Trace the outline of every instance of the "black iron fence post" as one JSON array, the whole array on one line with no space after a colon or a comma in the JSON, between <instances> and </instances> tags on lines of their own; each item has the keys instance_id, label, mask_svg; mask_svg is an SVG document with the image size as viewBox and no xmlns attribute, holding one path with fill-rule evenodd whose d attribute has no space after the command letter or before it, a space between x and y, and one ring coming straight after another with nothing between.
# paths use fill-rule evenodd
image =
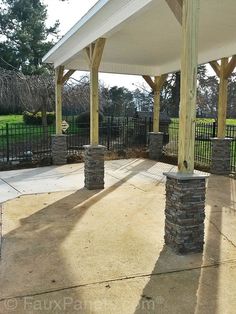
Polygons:
<instances>
[{"instance_id":1,"label":"black iron fence post","mask_svg":"<svg viewBox=\"0 0 236 314\"><path fill-rule=\"evenodd\" d=\"M214 139L216 136L216 122L214 121L213 123L212 136Z\"/></svg>"},{"instance_id":2,"label":"black iron fence post","mask_svg":"<svg viewBox=\"0 0 236 314\"><path fill-rule=\"evenodd\" d=\"M110 117L108 117L107 122L107 149L109 152L110 148L110 133L111 127L110 126L111 122Z\"/></svg>"},{"instance_id":3,"label":"black iron fence post","mask_svg":"<svg viewBox=\"0 0 236 314\"><path fill-rule=\"evenodd\" d=\"M153 118L149 117L149 132L152 132L152 119Z\"/></svg>"},{"instance_id":4,"label":"black iron fence post","mask_svg":"<svg viewBox=\"0 0 236 314\"><path fill-rule=\"evenodd\" d=\"M9 137L9 125L10 124L6 123L6 144L7 148L6 146L7 150L6 152L7 154L7 163L9 163L10 157L10 152Z\"/></svg>"}]
</instances>

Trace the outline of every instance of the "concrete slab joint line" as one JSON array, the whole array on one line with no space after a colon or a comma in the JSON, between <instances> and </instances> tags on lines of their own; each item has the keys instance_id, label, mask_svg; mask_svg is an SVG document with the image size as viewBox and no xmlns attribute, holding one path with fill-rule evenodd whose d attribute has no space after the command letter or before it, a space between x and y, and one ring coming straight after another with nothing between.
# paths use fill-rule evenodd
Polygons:
<instances>
[{"instance_id":1,"label":"concrete slab joint line","mask_svg":"<svg viewBox=\"0 0 236 314\"><path fill-rule=\"evenodd\" d=\"M232 139L230 138L213 138L211 139L212 143L212 155L211 172L212 174L223 175L229 175L231 172L231 164L230 166L231 160L231 145Z\"/></svg>"},{"instance_id":2,"label":"concrete slab joint line","mask_svg":"<svg viewBox=\"0 0 236 314\"><path fill-rule=\"evenodd\" d=\"M204 239L205 202L206 187L205 176L189 175L182 175L175 173L167 174L166 189L165 227L165 244L179 254L198 253L203 251Z\"/></svg>"},{"instance_id":3,"label":"concrete slab joint line","mask_svg":"<svg viewBox=\"0 0 236 314\"><path fill-rule=\"evenodd\" d=\"M63 165L67 163L67 139L66 135L62 134L63 135L52 135L51 139L52 141L52 160L54 165Z\"/></svg>"},{"instance_id":4,"label":"concrete slab joint line","mask_svg":"<svg viewBox=\"0 0 236 314\"><path fill-rule=\"evenodd\" d=\"M106 148L105 146L97 145L85 145L84 148L85 150L84 155L84 159L85 165L84 163L85 181L85 187L89 190L104 189L104 156Z\"/></svg>"},{"instance_id":5,"label":"concrete slab joint line","mask_svg":"<svg viewBox=\"0 0 236 314\"><path fill-rule=\"evenodd\" d=\"M164 133L160 132L156 133L154 132L150 132L149 135L149 158L155 160L160 160L161 157L163 153L163 141Z\"/></svg>"}]
</instances>

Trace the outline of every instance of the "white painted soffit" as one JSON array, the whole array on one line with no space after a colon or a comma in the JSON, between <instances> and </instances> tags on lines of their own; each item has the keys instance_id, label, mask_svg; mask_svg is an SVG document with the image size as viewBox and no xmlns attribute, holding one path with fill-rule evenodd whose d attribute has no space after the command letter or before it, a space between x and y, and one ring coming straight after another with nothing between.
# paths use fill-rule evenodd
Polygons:
<instances>
[{"instance_id":1,"label":"white painted soffit","mask_svg":"<svg viewBox=\"0 0 236 314\"><path fill-rule=\"evenodd\" d=\"M165 0L100 0L49 52L43 59L43 62L52 63L56 67L63 64L67 69L89 70L86 57L83 49L100 37L106 37L107 39L101 64L99 71L103 72L138 75L156 75L180 70L181 31L181 27L168 6ZM236 25L236 0L200 0L199 52L199 64L226 57L236 54L236 37L235 33Z\"/></svg>"}]
</instances>

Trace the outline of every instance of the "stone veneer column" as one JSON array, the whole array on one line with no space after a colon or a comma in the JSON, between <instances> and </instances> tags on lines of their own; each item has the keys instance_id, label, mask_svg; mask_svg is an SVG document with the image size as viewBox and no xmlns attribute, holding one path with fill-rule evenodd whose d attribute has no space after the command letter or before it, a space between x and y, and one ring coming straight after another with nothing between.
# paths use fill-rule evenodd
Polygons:
<instances>
[{"instance_id":1,"label":"stone veneer column","mask_svg":"<svg viewBox=\"0 0 236 314\"><path fill-rule=\"evenodd\" d=\"M165 244L179 254L197 253L203 251L204 238L205 201L206 185L206 176L202 176L194 174L192 175L187 175L176 173L165 173L167 178L166 185L166 197L165 220Z\"/></svg>"},{"instance_id":2,"label":"stone veneer column","mask_svg":"<svg viewBox=\"0 0 236 314\"><path fill-rule=\"evenodd\" d=\"M104 155L106 148L106 147L99 145L86 145L84 146L85 150L84 158L85 162L85 186L88 190L103 189L104 189Z\"/></svg>"},{"instance_id":3,"label":"stone veneer column","mask_svg":"<svg viewBox=\"0 0 236 314\"><path fill-rule=\"evenodd\" d=\"M230 174L231 170L230 162L231 152L231 145L232 139L228 138L213 138L211 139L212 143L212 156L211 173L213 174L222 175L226 175Z\"/></svg>"},{"instance_id":4,"label":"stone veneer column","mask_svg":"<svg viewBox=\"0 0 236 314\"><path fill-rule=\"evenodd\" d=\"M156 133L154 132L150 132L149 135L149 158L155 160L160 160L161 156L162 156L163 144L163 138L164 134L161 132Z\"/></svg>"},{"instance_id":5,"label":"stone veneer column","mask_svg":"<svg viewBox=\"0 0 236 314\"><path fill-rule=\"evenodd\" d=\"M66 139L67 139L66 135L62 134L60 135L52 135L51 140L52 140L51 144L52 154L52 160L54 165L63 165L67 163L67 143Z\"/></svg>"}]
</instances>

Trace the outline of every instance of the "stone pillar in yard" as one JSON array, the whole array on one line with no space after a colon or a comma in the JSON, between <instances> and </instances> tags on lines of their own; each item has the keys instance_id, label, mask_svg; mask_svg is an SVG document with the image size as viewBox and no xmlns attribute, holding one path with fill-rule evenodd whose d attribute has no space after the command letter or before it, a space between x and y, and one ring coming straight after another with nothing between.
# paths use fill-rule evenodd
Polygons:
<instances>
[{"instance_id":1,"label":"stone pillar in yard","mask_svg":"<svg viewBox=\"0 0 236 314\"><path fill-rule=\"evenodd\" d=\"M231 170L230 162L231 156L231 145L232 139L230 138L213 138L211 139L212 143L212 154L211 173L213 174L222 175L226 175L230 174Z\"/></svg>"},{"instance_id":2,"label":"stone pillar in yard","mask_svg":"<svg viewBox=\"0 0 236 314\"><path fill-rule=\"evenodd\" d=\"M206 176L202 176L195 174L165 173L167 178L166 185L166 197L165 220L165 244L178 254L198 253L203 251L204 239L205 200L206 188Z\"/></svg>"},{"instance_id":3,"label":"stone pillar in yard","mask_svg":"<svg viewBox=\"0 0 236 314\"><path fill-rule=\"evenodd\" d=\"M89 190L104 189L104 156L106 148L106 147L99 145L85 145L84 147L85 151L84 155L85 179L85 187Z\"/></svg>"},{"instance_id":4,"label":"stone pillar in yard","mask_svg":"<svg viewBox=\"0 0 236 314\"><path fill-rule=\"evenodd\" d=\"M149 135L149 158L153 160L160 160L161 156L162 156L163 144L163 138L164 134L161 132L156 133L154 132L150 132Z\"/></svg>"},{"instance_id":5,"label":"stone pillar in yard","mask_svg":"<svg viewBox=\"0 0 236 314\"><path fill-rule=\"evenodd\" d=\"M53 165L63 165L67 163L67 146L66 135L60 134L62 135L52 135L51 139L52 159Z\"/></svg>"}]
</instances>

